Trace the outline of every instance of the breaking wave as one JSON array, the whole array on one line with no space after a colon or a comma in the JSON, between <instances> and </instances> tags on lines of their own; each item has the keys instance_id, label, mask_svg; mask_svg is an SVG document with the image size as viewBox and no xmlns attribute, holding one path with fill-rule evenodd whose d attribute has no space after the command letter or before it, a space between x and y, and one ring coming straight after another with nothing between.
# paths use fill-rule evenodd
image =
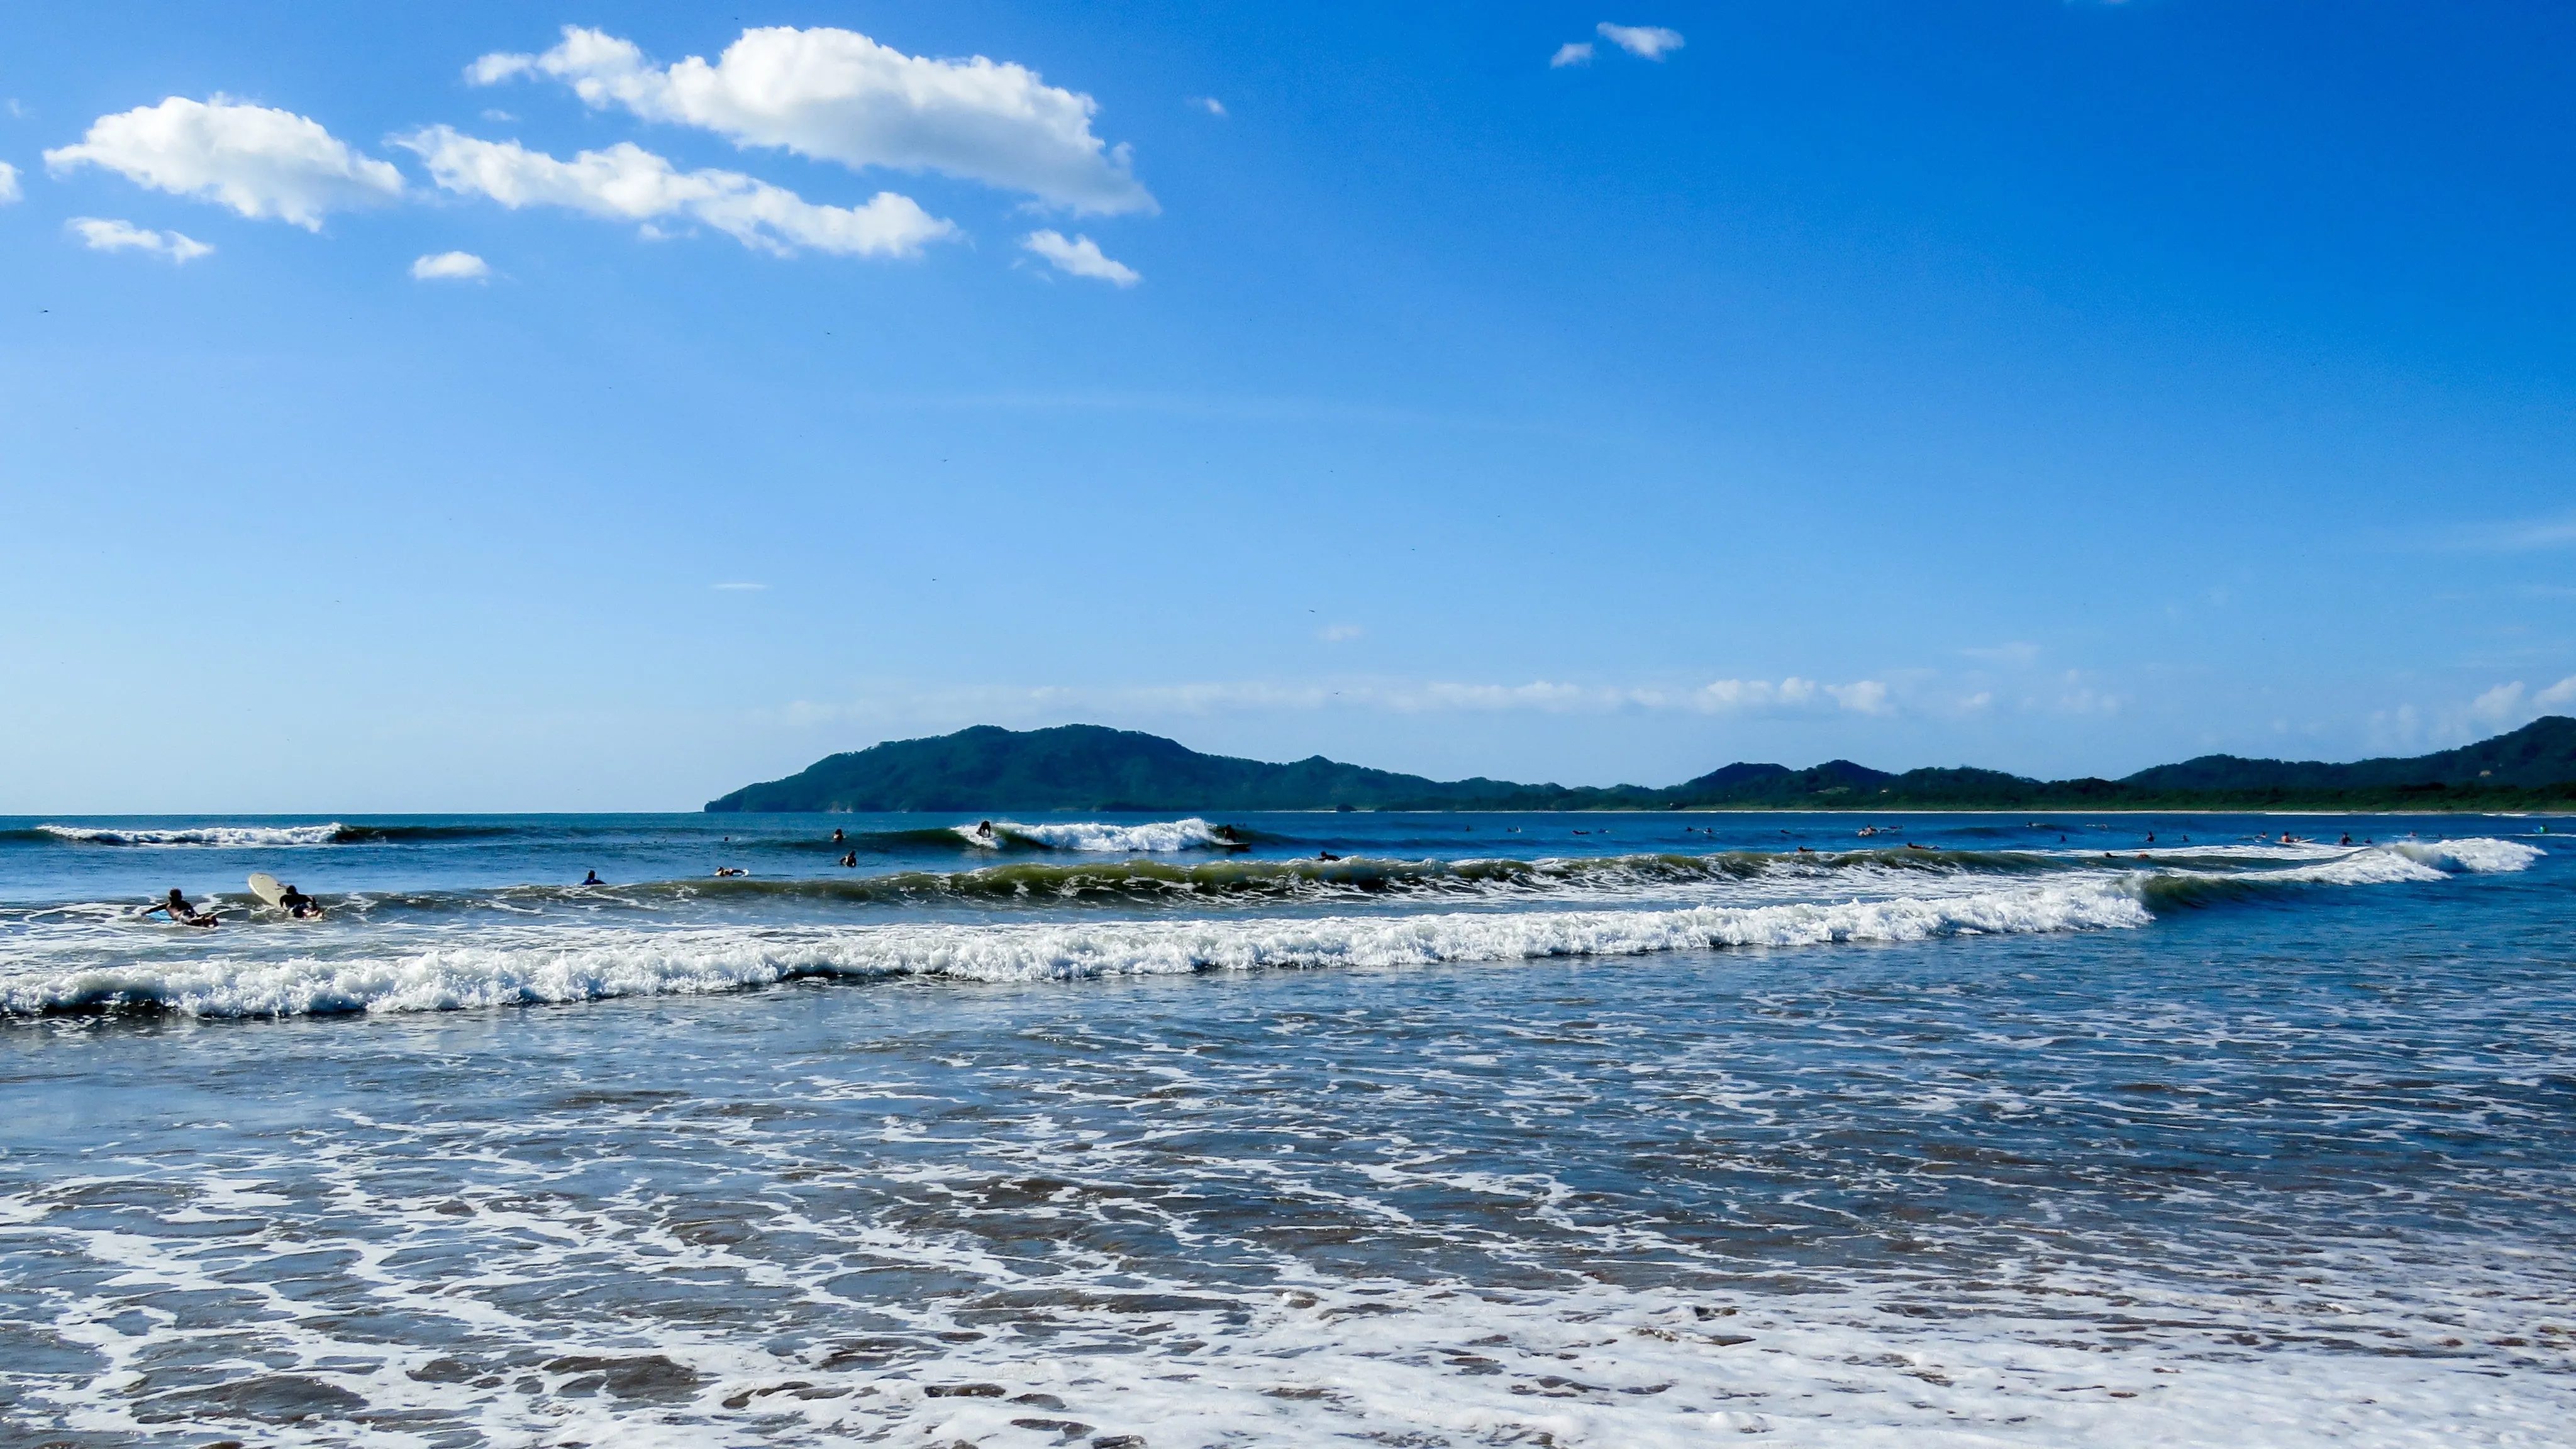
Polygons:
<instances>
[{"instance_id":1,"label":"breaking wave","mask_svg":"<svg viewBox=\"0 0 2576 1449\"><path fill-rule=\"evenodd\" d=\"M980 824L953 826L953 834L973 847L1011 844L1055 850L1118 853L1166 853L1197 849L1233 849L1243 842L1220 834L1207 820L1193 817L1180 820L1127 825L1098 822L1073 822L1034 824L1003 820L990 820L991 836L983 835Z\"/></svg>"},{"instance_id":2,"label":"breaking wave","mask_svg":"<svg viewBox=\"0 0 2576 1449\"><path fill-rule=\"evenodd\" d=\"M566 920L503 891L485 899L521 919L488 927L461 945L447 928L370 928L363 914L386 903L459 903L463 896L345 897L361 918L315 934L188 936L187 959L137 959L98 933L125 930L126 907L57 907L19 914L0 938L0 1015L139 1010L222 1017L435 1010L733 990L810 977L1010 982L1325 967L1386 967L1754 947L1777 948L2147 927L2157 911L2309 889L2442 881L2457 873L2521 872L2543 853L2514 841L2469 839L2391 844L2265 869L2093 868L2037 856L2005 857L2007 869L2049 871L2038 879L1997 879L1994 852L1875 851L1825 855L1656 856L1531 862L1105 862L1091 866L1003 865L982 871L850 881L694 882L597 890L524 887L597 901L648 890L733 893L883 890L907 878L935 890L1023 891L1033 879L1066 893L1087 877L1124 889L1216 882L1282 892L1404 878L1471 890L1582 887L1617 871L1630 876L1808 874L1839 895L1855 865L1936 869L1927 856L1953 857L1930 877L1877 872L1873 889L1911 884L1912 892L1878 899L1638 908L1526 909L1309 917L652 926Z\"/></svg>"},{"instance_id":3,"label":"breaking wave","mask_svg":"<svg viewBox=\"0 0 2576 1449\"><path fill-rule=\"evenodd\" d=\"M116 846L188 846L226 848L315 846L342 843L350 827L334 822L314 825L286 826L206 826L171 828L88 827L46 824L35 827L40 834L70 842Z\"/></svg>"},{"instance_id":4,"label":"breaking wave","mask_svg":"<svg viewBox=\"0 0 2576 1449\"><path fill-rule=\"evenodd\" d=\"M1005 982L1327 967L1391 967L1587 955L1619 956L1728 947L1784 947L2145 926L2153 919L2135 895L2108 883L2024 888L1939 898L1656 911L1454 913L1388 918L967 925L915 923L835 929L717 928L656 932L563 928L495 932L490 943L360 958L210 959L31 972L0 984L0 1009L15 1014L145 1007L215 1017L418 1011L731 990L806 977L920 977Z\"/></svg>"}]
</instances>

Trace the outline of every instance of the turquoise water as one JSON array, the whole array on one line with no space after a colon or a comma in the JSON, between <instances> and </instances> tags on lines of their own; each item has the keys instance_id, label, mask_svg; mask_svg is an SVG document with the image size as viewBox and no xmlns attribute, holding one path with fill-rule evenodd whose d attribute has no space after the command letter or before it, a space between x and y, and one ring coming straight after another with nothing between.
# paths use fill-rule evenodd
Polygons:
<instances>
[{"instance_id":1,"label":"turquoise water","mask_svg":"<svg viewBox=\"0 0 2576 1449\"><path fill-rule=\"evenodd\" d=\"M2558 1444L2575 1401L2576 917L2554 841L2531 820L2249 817L1343 816L1001 821L989 846L950 817L525 817L382 821L1 821L0 1428L24 1443L603 1444L1682 1444L1740 1432L1811 1444ZM330 908L322 923L281 921L236 893L254 868L297 882ZM128 913L172 885L220 899L212 931L135 922Z\"/></svg>"}]
</instances>

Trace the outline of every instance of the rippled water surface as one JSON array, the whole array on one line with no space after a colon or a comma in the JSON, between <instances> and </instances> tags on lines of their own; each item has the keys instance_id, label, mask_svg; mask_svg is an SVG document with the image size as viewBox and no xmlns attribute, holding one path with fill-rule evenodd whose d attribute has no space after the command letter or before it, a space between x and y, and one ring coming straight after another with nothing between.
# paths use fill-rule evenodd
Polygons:
<instances>
[{"instance_id":1,"label":"rippled water surface","mask_svg":"<svg viewBox=\"0 0 2576 1449\"><path fill-rule=\"evenodd\" d=\"M987 845L945 818L570 817L492 821L0 821L0 1441L34 1444L745 1445L1683 1444L1746 1433L1798 1444L2562 1444L2576 1406L2576 915L2554 839L2526 820L1894 817L1340 817L1006 822ZM211 931L136 923L129 912L168 885L227 893ZM291 924L232 894L252 868L297 880L331 913Z\"/></svg>"}]
</instances>

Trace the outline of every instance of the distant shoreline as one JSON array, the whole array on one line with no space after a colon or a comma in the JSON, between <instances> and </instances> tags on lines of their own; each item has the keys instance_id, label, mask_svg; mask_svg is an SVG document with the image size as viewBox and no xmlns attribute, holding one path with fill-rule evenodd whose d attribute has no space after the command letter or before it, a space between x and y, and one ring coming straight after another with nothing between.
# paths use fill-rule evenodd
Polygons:
<instances>
[{"instance_id":1,"label":"distant shoreline","mask_svg":"<svg viewBox=\"0 0 2576 1449\"><path fill-rule=\"evenodd\" d=\"M972 809L1132 811L1661 814L1704 812L1933 813L2522 814L2576 812L2576 718L2551 716L2477 744L2417 757L2336 764L2209 755L2124 775L2048 780L1968 766L1882 771L1840 758L1802 769L1741 760L1671 786L1529 784L1481 776L1447 781L1341 763L1319 755L1281 764L1197 752L1169 738L1090 725L1065 725L1027 732L979 725L939 737L889 742L819 760L794 776L743 787L706 803L707 814Z\"/></svg>"}]
</instances>

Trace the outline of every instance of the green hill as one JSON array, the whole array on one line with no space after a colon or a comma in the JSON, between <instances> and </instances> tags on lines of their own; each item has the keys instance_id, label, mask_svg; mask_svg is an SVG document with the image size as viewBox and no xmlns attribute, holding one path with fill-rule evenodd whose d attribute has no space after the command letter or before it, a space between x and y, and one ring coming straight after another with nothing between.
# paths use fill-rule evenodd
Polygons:
<instances>
[{"instance_id":1,"label":"green hill","mask_svg":"<svg viewBox=\"0 0 2576 1449\"><path fill-rule=\"evenodd\" d=\"M2210 756L2141 771L2121 779L2040 780L1966 766L1888 773L1840 759L1797 771L1778 764L1735 763L1672 787L1567 787L1476 778L1448 782L1311 758L1286 765L1203 754L1162 737L1083 724L1020 732L985 726L828 757L792 777L742 788L706 805L711 812L842 811L1102 811L1378 809L1431 810L1769 808L2576 809L2576 719L2553 716L2475 745L2418 757L2337 764Z\"/></svg>"}]
</instances>

